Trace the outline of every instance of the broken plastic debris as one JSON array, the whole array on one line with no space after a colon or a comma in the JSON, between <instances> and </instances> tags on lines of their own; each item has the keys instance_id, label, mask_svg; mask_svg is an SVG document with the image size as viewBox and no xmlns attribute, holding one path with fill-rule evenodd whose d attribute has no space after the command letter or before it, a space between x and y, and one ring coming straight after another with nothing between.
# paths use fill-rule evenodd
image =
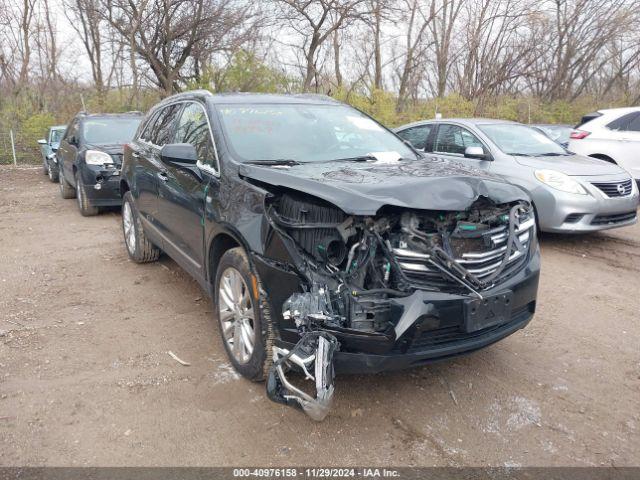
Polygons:
<instances>
[{"instance_id":1,"label":"broken plastic debris","mask_svg":"<svg viewBox=\"0 0 640 480\"><path fill-rule=\"evenodd\" d=\"M184 366L190 366L191 364L187 362L182 360L178 357L171 351L166 352L175 360L179 363Z\"/></svg>"},{"instance_id":2,"label":"broken plastic debris","mask_svg":"<svg viewBox=\"0 0 640 480\"><path fill-rule=\"evenodd\" d=\"M298 343L290 350L285 349L274 346L273 351L274 364L271 368L267 382L267 395L273 401L301 409L314 420L321 421L328 415L332 404L335 387L334 382L333 354L339 347L339 343L335 337L327 332L314 331L303 333ZM287 379L286 373L293 368L301 370L306 379L315 383L316 396L313 397L295 386Z\"/></svg>"}]
</instances>

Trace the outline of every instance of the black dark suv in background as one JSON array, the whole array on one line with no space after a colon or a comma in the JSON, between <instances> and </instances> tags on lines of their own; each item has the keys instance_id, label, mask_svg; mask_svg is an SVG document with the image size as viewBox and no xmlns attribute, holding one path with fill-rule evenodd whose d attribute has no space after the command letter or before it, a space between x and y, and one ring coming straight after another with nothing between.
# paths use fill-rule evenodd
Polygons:
<instances>
[{"instance_id":1,"label":"black dark suv in background","mask_svg":"<svg viewBox=\"0 0 640 480\"><path fill-rule=\"evenodd\" d=\"M387 129L359 111L326 97L243 94L213 95L205 90L176 95L153 107L131 143L125 147L122 176L124 239L129 255L136 262L154 261L163 250L188 271L213 298L223 343L234 368L249 379L262 379L269 368L268 392L272 399L301 407L315 418L323 418L324 407L288 381L284 372L293 366L307 373L327 399L332 391L333 363L341 372L372 372L409 367L477 350L501 339L527 325L535 310L540 261L533 209L524 191L493 176L449 161L424 157Z\"/></svg>"},{"instance_id":2,"label":"black dark suv in background","mask_svg":"<svg viewBox=\"0 0 640 480\"><path fill-rule=\"evenodd\" d=\"M100 207L117 206L121 205L120 184L120 173L124 144L132 139L142 118L140 111L122 114L90 114L80 113L71 121L60 143L57 153L60 189L63 198L77 198L79 210L83 216L97 215Z\"/></svg>"}]
</instances>

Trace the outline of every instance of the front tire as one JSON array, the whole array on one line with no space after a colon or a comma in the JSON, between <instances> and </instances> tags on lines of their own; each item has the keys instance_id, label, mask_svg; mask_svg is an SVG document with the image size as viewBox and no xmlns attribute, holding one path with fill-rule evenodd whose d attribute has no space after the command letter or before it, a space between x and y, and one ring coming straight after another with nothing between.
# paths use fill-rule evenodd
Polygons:
<instances>
[{"instance_id":1,"label":"front tire","mask_svg":"<svg viewBox=\"0 0 640 480\"><path fill-rule=\"evenodd\" d=\"M75 189L68 184L63 175L62 170L59 173L59 183L61 195L62 199L71 199L75 198L76 194Z\"/></svg>"},{"instance_id":2,"label":"front tire","mask_svg":"<svg viewBox=\"0 0 640 480\"><path fill-rule=\"evenodd\" d=\"M133 198L130 192L126 192L123 197L122 216L122 221L125 244L129 256L135 263L146 263L155 261L159 258L160 250L148 240L142 226L141 221L134 207Z\"/></svg>"},{"instance_id":3,"label":"front tire","mask_svg":"<svg viewBox=\"0 0 640 480\"><path fill-rule=\"evenodd\" d=\"M91 205L89 198L87 197L85 188L82 182L81 174L78 170L75 175L76 185L76 196L79 210L82 216L88 217L89 216L96 216L99 212L99 208Z\"/></svg>"},{"instance_id":4,"label":"front tire","mask_svg":"<svg viewBox=\"0 0 640 480\"><path fill-rule=\"evenodd\" d=\"M220 332L225 350L234 368L243 376L253 381L262 381L268 374L270 353L273 340L273 331L267 303L262 297L259 281L251 270L247 256L243 249L238 247L226 251L218 263L214 287L215 301Z\"/></svg>"}]
</instances>

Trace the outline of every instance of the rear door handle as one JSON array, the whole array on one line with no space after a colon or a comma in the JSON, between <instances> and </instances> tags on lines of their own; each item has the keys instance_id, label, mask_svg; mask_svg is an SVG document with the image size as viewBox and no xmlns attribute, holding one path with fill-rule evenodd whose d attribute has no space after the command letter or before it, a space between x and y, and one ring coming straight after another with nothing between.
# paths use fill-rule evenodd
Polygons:
<instances>
[{"instance_id":1,"label":"rear door handle","mask_svg":"<svg viewBox=\"0 0 640 480\"><path fill-rule=\"evenodd\" d=\"M167 173L163 171L161 171L157 173L157 177L161 180L165 182L169 180Z\"/></svg>"}]
</instances>

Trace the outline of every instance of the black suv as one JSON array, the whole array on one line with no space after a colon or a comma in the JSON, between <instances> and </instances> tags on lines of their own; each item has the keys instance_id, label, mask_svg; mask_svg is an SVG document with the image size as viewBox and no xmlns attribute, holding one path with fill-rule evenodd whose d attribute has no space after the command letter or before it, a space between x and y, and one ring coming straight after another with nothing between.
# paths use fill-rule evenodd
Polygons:
<instances>
[{"instance_id":1,"label":"black suv","mask_svg":"<svg viewBox=\"0 0 640 480\"><path fill-rule=\"evenodd\" d=\"M540 262L533 209L524 191L488 174L449 161L423 157L393 133L359 111L325 96L236 94L213 95L206 91L195 91L169 97L149 111L132 142L125 147L122 175L124 239L129 255L136 262L154 261L163 250L188 271L213 298L224 346L236 370L254 380L263 378L273 356L278 377L283 377L283 362L296 363L303 371L312 365L318 342L295 347L306 334L334 339L329 348L339 348L333 359L338 372L372 372L409 367L477 350L512 334L530 321L535 310ZM273 379L273 367L267 384L271 392L292 387L284 378ZM279 396L287 404L291 397Z\"/></svg>"},{"instance_id":2,"label":"black suv","mask_svg":"<svg viewBox=\"0 0 640 480\"><path fill-rule=\"evenodd\" d=\"M71 121L59 145L57 153L61 196L66 199L77 197L79 210L83 216L97 215L100 207L121 206L120 181L120 173L124 144L132 139L142 118L140 111L122 114L90 114L80 113Z\"/></svg>"}]
</instances>

